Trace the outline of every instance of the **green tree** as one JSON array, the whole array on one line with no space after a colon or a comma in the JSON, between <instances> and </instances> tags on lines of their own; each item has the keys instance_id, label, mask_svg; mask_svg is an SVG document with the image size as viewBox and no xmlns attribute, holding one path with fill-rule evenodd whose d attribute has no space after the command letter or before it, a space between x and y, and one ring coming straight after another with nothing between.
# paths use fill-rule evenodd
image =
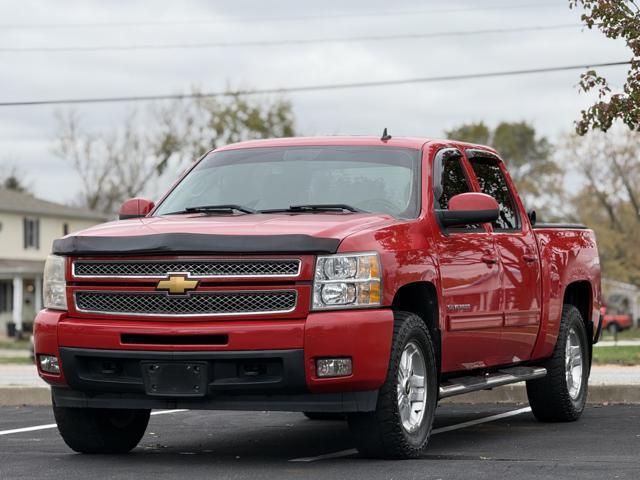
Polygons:
<instances>
[{"instance_id":1,"label":"green tree","mask_svg":"<svg viewBox=\"0 0 640 480\"><path fill-rule=\"evenodd\" d=\"M154 105L144 114L134 111L118 126L110 131L88 132L82 127L82 118L74 110L57 114L58 130L53 152L68 162L78 174L82 183L82 191L79 203L93 210L111 213L125 200L145 193L151 195L163 173L175 178L174 170L183 168L211 149L225 144L244 140L295 135L295 124L291 105L288 100L280 98L269 100L234 94L221 100L197 95L192 99L179 100L168 105Z\"/></svg>"},{"instance_id":2,"label":"green tree","mask_svg":"<svg viewBox=\"0 0 640 480\"><path fill-rule=\"evenodd\" d=\"M594 70L589 70L582 75L578 87L585 92L593 91L597 93L597 101L587 109L581 112L581 117L576 123L576 132L580 135L584 135L590 130L608 131L616 120L621 120L631 130L640 132L640 8L636 0L569 0L570 8L584 8L581 18L589 29L598 28L607 38L623 40L631 52L631 64L625 83L621 89L613 89L606 78L601 76Z\"/></svg>"},{"instance_id":3,"label":"green tree","mask_svg":"<svg viewBox=\"0 0 640 480\"><path fill-rule=\"evenodd\" d=\"M475 123L464 124L445 132L448 137L452 139L492 146L497 150L505 162L522 198L526 208L536 208L539 217L548 220L553 219L558 213L562 199L562 186L563 174L562 170L552 158L550 144L546 138L538 136L533 126L525 122L502 122L494 129L489 128L483 121Z\"/></svg>"},{"instance_id":4,"label":"green tree","mask_svg":"<svg viewBox=\"0 0 640 480\"><path fill-rule=\"evenodd\" d=\"M211 149L227 144L247 140L277 137L290 137L296 134L292 106L289 100L280 97L270 101L236 94L222 99L213 97L197 96L197 90L195 99L178 101L166 107L156 108L154 116L160 120L154 139L154 153L160 160L156 166L160 174L173 161L178 164L196 159Z\"/></svg>"}]
</instances>

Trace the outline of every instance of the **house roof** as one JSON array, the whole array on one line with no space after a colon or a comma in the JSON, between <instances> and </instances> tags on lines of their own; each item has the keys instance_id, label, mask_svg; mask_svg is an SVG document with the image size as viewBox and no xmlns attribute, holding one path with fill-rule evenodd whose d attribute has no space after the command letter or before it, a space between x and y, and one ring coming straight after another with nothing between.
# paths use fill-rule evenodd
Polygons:
<instances>
[{"instance_id":1,"label":"house roof","mask_svg":"<svg viewBox=\"0 0 640 480\"><path fill-rule=\"evenodd\" d=\"M37 198L30 194L7 189L0 189L0 212L4 212L24 214L32 214L46 216L66 218L86 219L100 221L108 220L108 216L82 208L65 205L44 200Z\"/></svg>"}]
</instances>

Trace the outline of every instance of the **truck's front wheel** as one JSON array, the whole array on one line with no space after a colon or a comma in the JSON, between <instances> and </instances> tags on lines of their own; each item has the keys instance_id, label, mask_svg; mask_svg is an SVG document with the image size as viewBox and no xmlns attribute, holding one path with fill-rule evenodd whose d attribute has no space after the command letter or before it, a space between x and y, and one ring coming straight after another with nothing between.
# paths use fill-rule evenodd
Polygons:
<instances>
[{"instance_id":1,"label":"truck's front wheel","mask_svg":"<svg viewBox=\"0 0 640 480\"><path fill-rule=\"evenodd\" d=\"M540 421L552 422L575 421L581 416L585 406L588 390L588 380L590 367L588 341L584 322L578 309L570 304L563 307L560 329L553 356L543 364L547 369L547 376L542 378L527 382L527 393L534 416Z\"/></svg>"},{"instance_id":2,"label":"truck's front wheel","mask_svg":"<svg viewBox=\"0 0 640 480\"><path fill-rule=\"evenodd\" d=\"M376 410L370 413L349 414L348 418L349 426L354 436L358 450L365 456L379 458L412 458L418 456L426 446L431 431L438 393L436 360L432 341L424 322L416 315L403 312L396 312L395 319L392 351L386 380L380 390Z\"/></svg>"},{"instance_id":3,"label":"truck's front wheel","mask_svg":"<svg viewBox=\"0 0 640 480\"><path fill-rule=\"evenodd\" d=\"M133 449L138 444L145 432L149 420L150 410L70 408L53 406L54 415L60 434L67 445L76 452L83 453L104 453L109 454L126 453Z\"/></svg>"}]
</instances>

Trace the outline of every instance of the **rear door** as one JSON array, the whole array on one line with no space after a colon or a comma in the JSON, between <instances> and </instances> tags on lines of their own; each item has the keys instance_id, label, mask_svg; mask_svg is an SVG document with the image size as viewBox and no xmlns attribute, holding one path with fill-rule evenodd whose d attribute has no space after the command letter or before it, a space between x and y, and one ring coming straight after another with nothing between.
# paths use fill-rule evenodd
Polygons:
<instances>
[{"instance_id":1,"label":"rear door","mask_svg":"<svg viewBox=\"0 0 640 480\"><path fill-rule=\"evenodd\" d=\"M500 339L503 317L501 277L498 255L489 225L474 225L458 228L447 228L437 225L434 234L438 252L441 279L442 305L441 309L445 320L442 330L442 371L447 372L482 368L500 363ZM456 194L473 191L468 168L460 151L450 148L439 151L434 158L432 179L434 209L447 209L449 200Z\"/></svg>"},{"instance_id":2,"label":"rear door","mask_svg":"<svg viewBox=\"0 0 640 480\"><path fill-rule=\"evenodd\" d=\"M513 363L529 359L535 343L540 325L541 311L541 276L536 240L529 222L521 219L522 206L514 193L514 189L502 161L491 153L478 150L467 150L467 155L481 192L492 196L500 205L500 218L492 223L494 241L499 253L502 266L504 297L504 324L500 349L506 362Z\"/></svg>"}]
</instances>

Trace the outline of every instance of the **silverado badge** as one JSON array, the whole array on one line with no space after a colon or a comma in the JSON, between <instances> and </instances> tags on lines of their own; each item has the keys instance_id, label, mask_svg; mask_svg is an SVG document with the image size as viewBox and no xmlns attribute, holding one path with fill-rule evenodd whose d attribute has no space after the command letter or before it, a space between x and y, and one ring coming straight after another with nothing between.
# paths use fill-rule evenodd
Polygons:
<instances>
[{"instance_id":1,"label":"silverado badge","mask_svg":"<svg viewBox=\"0 0 640 480\"><path fill-rule=\"evenodd\" d=\"M189 273L170 273L167 278L158 282L156 289L158 290L165 291L171 295L184 295L190 291L195 290L199 284L198 280L189 279Z\"/></svg>"}]
</instances>

